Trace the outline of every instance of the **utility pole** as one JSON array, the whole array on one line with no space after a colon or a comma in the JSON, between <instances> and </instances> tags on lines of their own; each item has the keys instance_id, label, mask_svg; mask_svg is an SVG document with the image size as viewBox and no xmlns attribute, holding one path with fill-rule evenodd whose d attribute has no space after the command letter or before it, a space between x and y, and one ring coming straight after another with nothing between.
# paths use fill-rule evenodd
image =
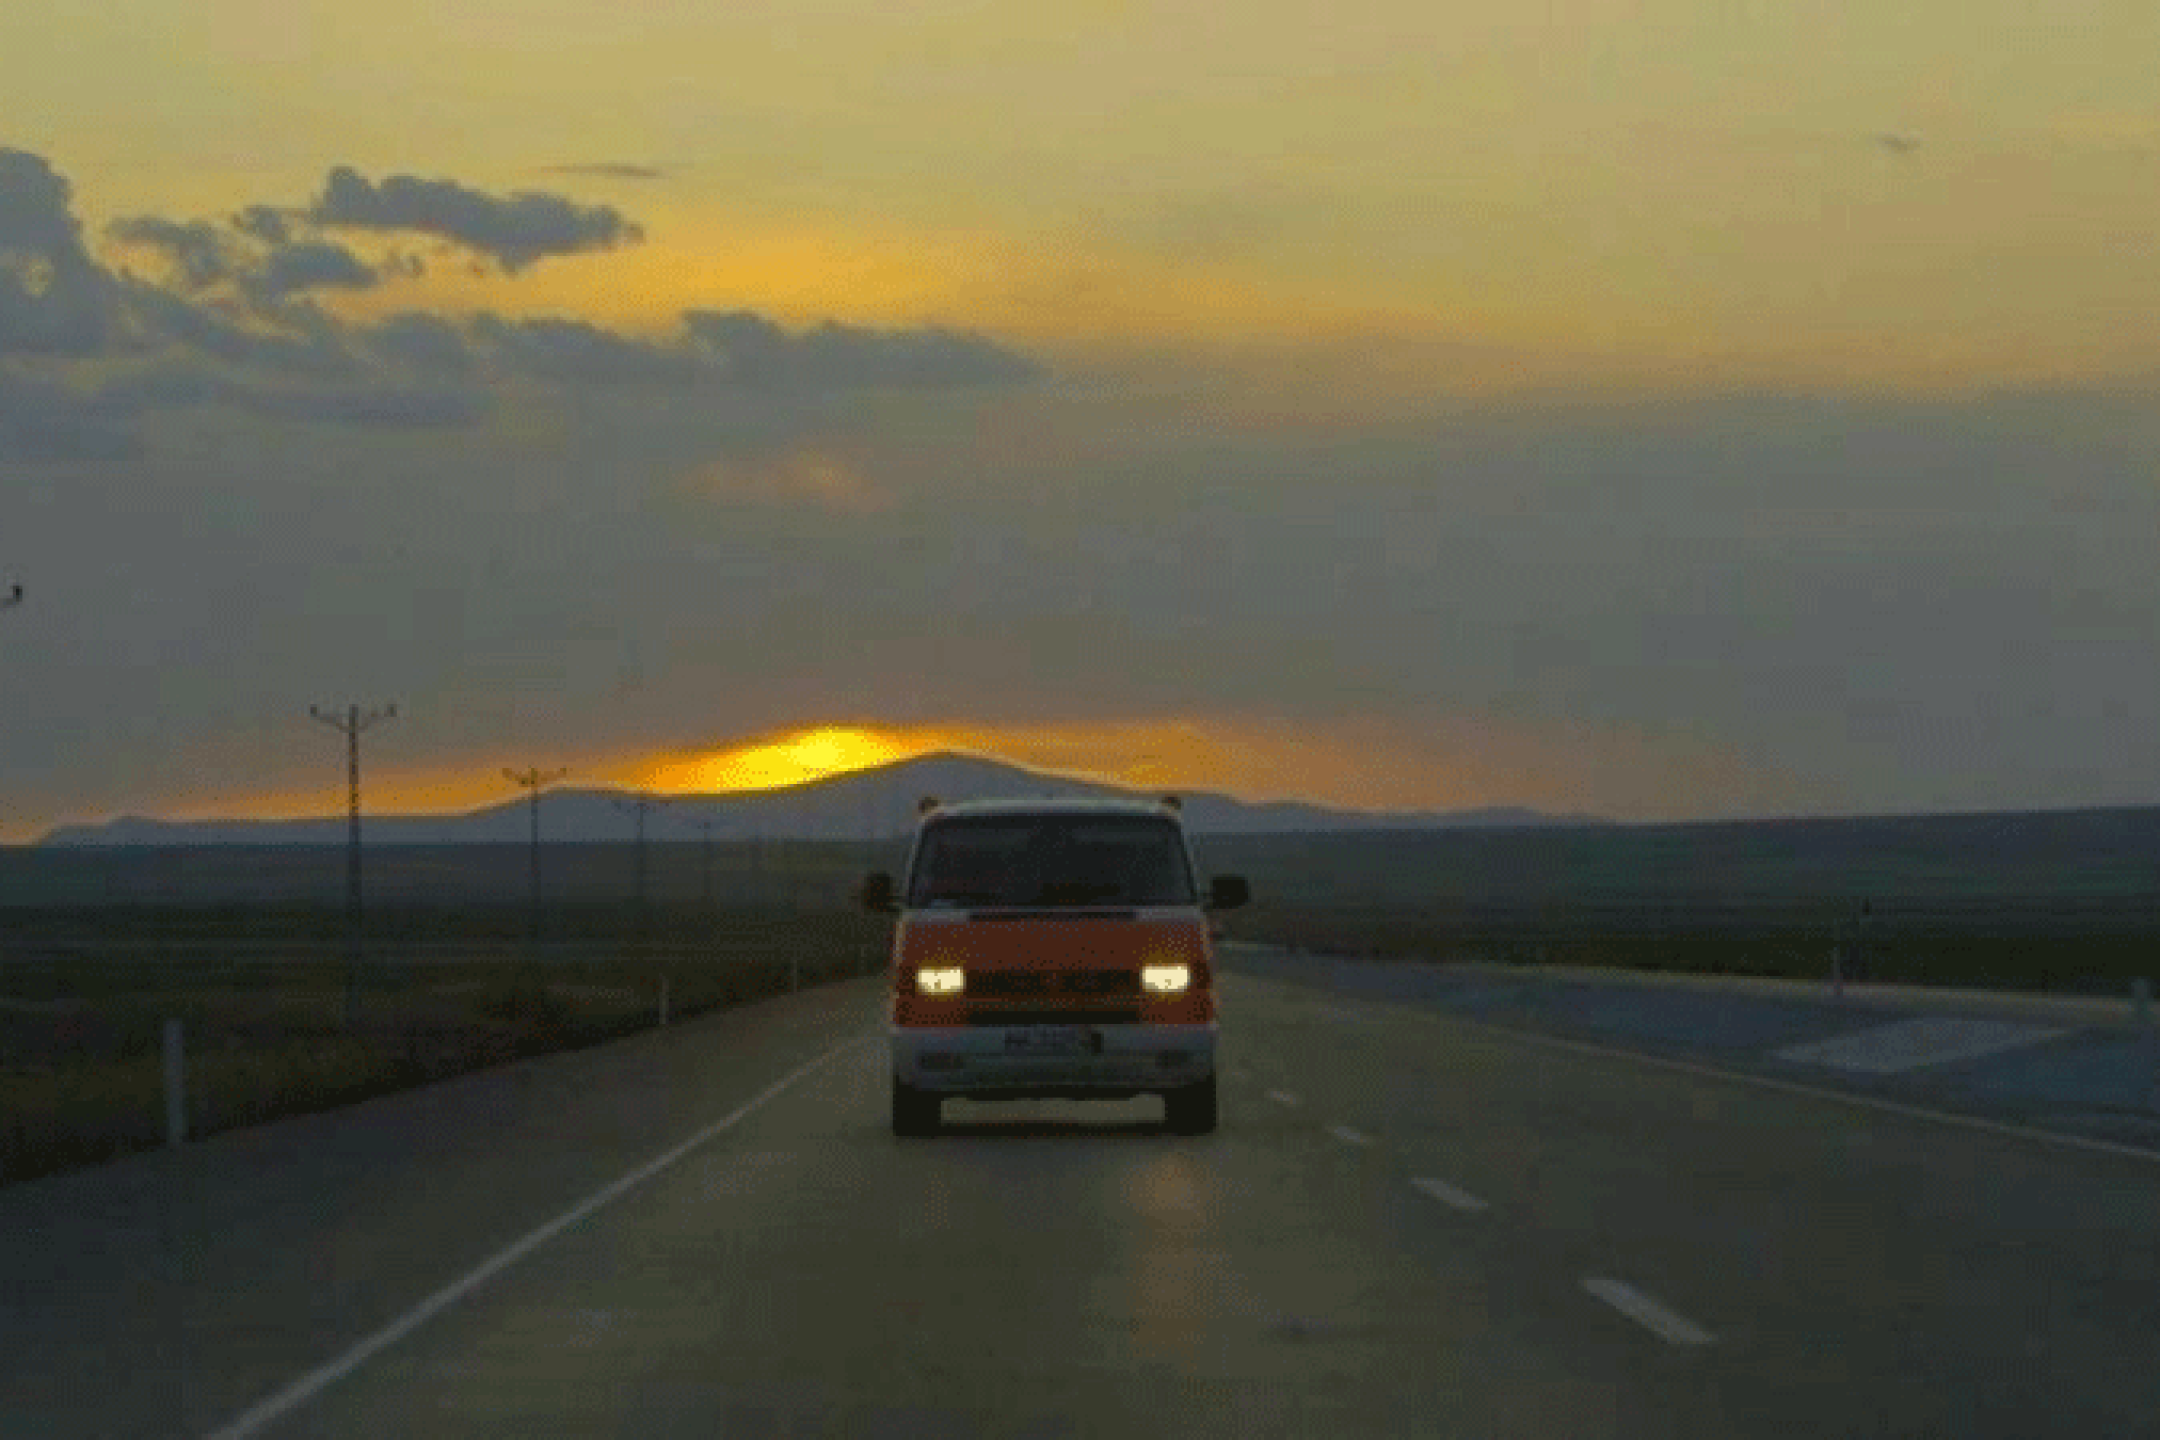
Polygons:
<instances>
[{"instance_id":1,"label":"utility pole","mask_svg":"<svg viewBox=\"0 0 2160 1440\"><path fill-rule=\"evenodd\" d=\"M530 791L531 869L531 950L533 962L538 962L541 929L542 893L540 855L539 804L543 788L568 774L567 768L544 771L535 766L522 771L505 768L503 774L512 782Z\"/></svg>"},{"instance_id":2,"label":"utility pole","mask_svg":"<svg viewBox=\"0 0 2160 1440\"><path fill-rule=\"evenodd\" d=\"M641 956L644 950L647 926L647 875L645 842L647 813L664 802L642 795L631 801L617 799L614 803L619 810L635 814L634 902L634 948Z\"/></svg>"},{"instance_id":3,"label":"utility pole","mask_svg":"<svg viewBox=\"0 0 2160 1440\"><path fill-rule=\"evenodd\" d=\"M760 803L760 797L753 795L748 801L742 802L749 810L749 894L752 905L761 906L766 902L766 884L765 841L764 826L755 807Z\"/></svg>"},{"instance_id":4,"label":"utility pole","mask_svg":"<svg viewBox=\"0 0 2160 1440\"><path fill-rule=\"evenodd\" d=\"M347 944L346 1025L350 1029L358 1020L363 945L362 934L363 917L360 736L374 725L397 717L395 704L364 712L358 704L350 704L342 714L317 706L309 706L310 717L340 731L346 737L348 768Z\"/></svg>"},{"instance_id":5,"label":"utility pole","mask_svg":"<svg viewBox=\"0 0 2160 1440\"><path fill-rule=\"evenodd\" d=\"M694 822L701 833L702 885L703 903L709 912L715 904L713 864L713 832L718 822L709 816Z\"/></svg>"}]
</instances>

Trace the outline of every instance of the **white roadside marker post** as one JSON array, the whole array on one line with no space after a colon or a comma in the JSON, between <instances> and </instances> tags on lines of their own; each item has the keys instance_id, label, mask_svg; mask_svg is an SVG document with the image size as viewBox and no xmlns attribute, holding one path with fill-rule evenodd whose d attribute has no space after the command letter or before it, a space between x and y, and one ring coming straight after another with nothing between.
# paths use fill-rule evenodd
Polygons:
<instances>
[{"instance_id":1,"label":"white roadside marker post","mask_svg":"<svg viewBox=\"0 0 2160 1440\"><path fill-rule=\"evenodd\" d=\"M177 1018L168 1018L163 1024L163 1077L166 1143L168 1147L178 1147L186 1141L187 1113L184 1087L185 1075L183 1044L183 1022Z\"/></svg>"}]
</instances>

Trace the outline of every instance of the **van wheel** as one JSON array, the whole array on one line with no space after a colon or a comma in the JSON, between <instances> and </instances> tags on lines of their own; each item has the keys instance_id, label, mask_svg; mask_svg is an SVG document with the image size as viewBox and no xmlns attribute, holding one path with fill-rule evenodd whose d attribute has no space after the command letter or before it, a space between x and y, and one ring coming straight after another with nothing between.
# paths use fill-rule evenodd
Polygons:
<instances>
[{"instance_id":1,"label":"van wheel","mask_svg":"<svg viewBox=\"0 0 2160 1440\"><path fill-rule=\"evenodd\" d=\"M1207 1079L1164 1094L1165 1117L1168 1130L1181 1135L1207 1134L1216 1131L1218 1120L1217 1081L1211 1074Z\"/></svg>"},{"instance_id":2,"label":"van wheel","mask_svg":"<svg viewBox=\"0 0 2160 1440\"><path fill-rule=\"evenodd\" d=\"M926 1136L935 1134L939 1127L941 1115L941 1097L897 1080L893 1081L891 1131L898 1136Z\"/></svg>"}]
</instances>

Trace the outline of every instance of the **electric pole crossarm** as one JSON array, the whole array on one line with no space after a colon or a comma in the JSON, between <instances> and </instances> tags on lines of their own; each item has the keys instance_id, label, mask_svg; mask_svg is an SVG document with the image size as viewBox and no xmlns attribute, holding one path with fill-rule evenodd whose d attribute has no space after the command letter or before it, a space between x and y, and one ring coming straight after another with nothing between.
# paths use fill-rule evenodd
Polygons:
<instances>
[{"instance_id":1,"label":"electric pole crossarm","mask_svg":"<svg viewBox=\"0 0 2160 1440\"><path fill-rule=\"evenodd\" d=\"M528 767L524 772L506 767L502 772L507 779L530 792L531 900L531 939L534 963L538 961L542 906L540 855L539 803L544 788L567 775L567 768L545 771L537 767Z\"/></svg>"},{"instance_id":2,"label":"electric pole crossarm","mask_svg":"<svg viewBox=\"0 0 2160 1440\"><path fill-rule=\"evenodd\" d=\"M634 945L642 953L646 936L647 916L646 820L649 812L664 805L664 801L641 795L632 800L616 799L614 803L617 809L635 815L634 890Z\"/></svg>"},{"instance_id":3,"label":"electric pole crossarm","mask_svg":"<svg viewBox=\"0 0 2160 1440\"><path fill-rule=\"evenodd\" d=\"M311 704L310 717L339 731L346 737L348 792L348 946L347 1021L349 1027L357 1018L363 923L360 736L373 726L396 717L398 708L394 704L367 711L352 703L342 713Z\"/></svg>"}]
</instances>

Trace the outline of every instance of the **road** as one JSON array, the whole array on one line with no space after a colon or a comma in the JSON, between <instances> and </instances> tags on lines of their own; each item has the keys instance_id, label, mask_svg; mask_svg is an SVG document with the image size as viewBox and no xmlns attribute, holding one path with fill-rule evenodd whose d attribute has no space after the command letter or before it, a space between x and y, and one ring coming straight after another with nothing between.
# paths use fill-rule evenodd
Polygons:
<instances>
[{"instance_id":1,"label":"road","mask_svg":"<svg viewBox=\"0 0 2160 1440\"><path fill-rule=\"evenodd\" d=\"M903 1142L886 1133L875 985L856 981L162 1155L0 1190L0 1434L31 1436L1213 1436L2160 1435L2160 1161L1960 1127L1549 1043L1423 1010L1233 974L1225 981L1225 1127L1209 1138L1163 1134L1157 1102L949 1104L947 1135Z\"/></svg>"}]
</instances>

